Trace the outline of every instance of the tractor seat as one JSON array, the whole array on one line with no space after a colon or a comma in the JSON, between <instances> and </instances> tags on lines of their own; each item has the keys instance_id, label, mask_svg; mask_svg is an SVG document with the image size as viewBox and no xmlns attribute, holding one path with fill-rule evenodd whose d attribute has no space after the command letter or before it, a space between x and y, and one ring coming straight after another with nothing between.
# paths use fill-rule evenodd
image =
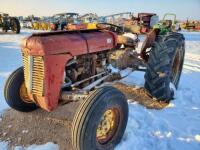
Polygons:
<instances>
[{"instance_id":1,"label":"tractor seat","mask_svg":"<svg viewBox=\"0 0 200 150\"><path fill-rule=\"evenodd\" d=\"M163 23L163 25L167 27L168 28L170 28L172 25L172 20L164 20Z\"/></svg>"}]
</instances>

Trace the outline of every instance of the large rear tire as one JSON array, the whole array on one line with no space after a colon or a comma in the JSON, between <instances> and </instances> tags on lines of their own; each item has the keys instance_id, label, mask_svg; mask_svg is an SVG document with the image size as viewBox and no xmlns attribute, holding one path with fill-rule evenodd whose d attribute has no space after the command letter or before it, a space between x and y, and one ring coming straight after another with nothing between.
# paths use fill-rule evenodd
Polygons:
<instances>
[{"instance_id":1,"label":"large rear tire","mask_svg":"<svg viewBox=\"0 0 200 150\"><path fill-rule=\"evenodd\" d=\"M116 89L112 87L104 87L99 89L98 89L87 98L80 106L74 118L72 126L72 143L74 150L110 150L114 148L121 140L123 136L127 124L128 116L128 104L125 96L121 92Z\"/></svg>"},{"instance_id":2,"label":"large rear tire","mask_svg":"<svg viewBox=\"0 0 200 150\"><path fill-rule=\"evenodd\" d=\"M29 112L34 110L37 109L37 106L28 99L28 95L26 95L26 90L24 82L24 74L23 67L20 67L10 75L6 82L4 89L4 96L7 103L10 107L18 111L25 112Z\"/></svg>"},{"instance_id":3,"label":"large rear tire","mask_svg":"<svg viewBox=\"0 0 200 150\"><path fill-rule=\"evenodd\" d=\"M184 61L185 49L185 40L183 34L173 32L166 35L162 35L158 36L150 51L150 53L147 65L147 69L145 75L145 87L148 92L154 97L156 97L159 101L163 101L168 102L173 98L174 94L173 88L171 88L171 82L177 89L182 71Z\"/></svg>"}]
</instances>

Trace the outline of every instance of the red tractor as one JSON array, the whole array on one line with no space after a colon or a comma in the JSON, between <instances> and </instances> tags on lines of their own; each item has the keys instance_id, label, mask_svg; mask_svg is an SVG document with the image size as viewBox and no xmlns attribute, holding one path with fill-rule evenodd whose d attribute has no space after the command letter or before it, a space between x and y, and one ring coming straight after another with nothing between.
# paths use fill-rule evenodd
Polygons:
<instances>
[{"instance_id":1,"label":"red tractor","mask_svg":"<svg viewBox=\"0 0 200 150\"><path fill-rule=\"evenodd\" d=\"M144 43L141 53L137 53L134 49L138 46L138 38L133 38L124 33L123 29L114 25L108 24L98 25L99 29L92 30L66 31L33 34L24 40L22 46L23 67L20 67L11 74L6 83L4 89L5 99L9 106L18 111L27 112L33 111L39 107L48 111L53 111L61 100L66 102L81 101L80 107L77 110L72 125L72 144L74 150L109 150L114 148L121 140L126 128L128 117L128 105L127 100L123 93L111 86L104 86L102 83L108 80L113 74L111 70L108 66L111 64L115 67L122 69L127 67L131 67L135 70L140 69L141 65L144 69L145 73L145 87L148 92L159 101L164 101L169 102L173 97L173 91L170 86L172 82L177 88L182 69L185 51L184 38L182 34L170 32L161 35L158 28L149 33Z\"/></svg>"},{"instance_id":2,"label":"red tractor","mask_svg":"<svg viewBox=\"0 0 200 150\"><path fill-rule=\"evenodd\" d=\"M133 17L133 21L137 22L136 23L140 28L140 33L144 33L143 34L150 32L150 31L153 27L153 26L159 22L159 19L157 15L153 13L138 13L138 17Z\"/></svg>"}]
</instances>

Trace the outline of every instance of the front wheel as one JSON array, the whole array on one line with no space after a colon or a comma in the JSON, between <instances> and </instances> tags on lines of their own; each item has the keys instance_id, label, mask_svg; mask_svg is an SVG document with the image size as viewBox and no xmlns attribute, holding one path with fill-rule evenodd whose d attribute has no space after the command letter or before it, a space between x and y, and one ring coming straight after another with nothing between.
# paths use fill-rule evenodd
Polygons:
<instances>
[{"instance_id":1,"label":"front wheel","mask_svg":"<svg viewBox=\"0 0 200 150\"><path fill-rule=\"evenodd\" d=\"M30 101L28 96L26 86L25 88L24 75L23 67L20 67L10 75L6 82L4 89L4 96L7 103L10 107L18 111L25 112L29 112L34 110L38 108L37 107L34 103Z\"/></svg>"},{"instance_id":2,"label":"front wheel","mask_svg":"<svg viewBox=\"0 0 200 150\"><path fill-rule=\"evenodd\" d=\"M74 118L72 126L72 143L74 150L110 150L114 148L121 140L123 136L127 124L128 116L128 105L126 97L122 93L116 89L112 87L104 87L99 89L98 89L93 93L81 104Z\"/></svg>"}]
</instances>

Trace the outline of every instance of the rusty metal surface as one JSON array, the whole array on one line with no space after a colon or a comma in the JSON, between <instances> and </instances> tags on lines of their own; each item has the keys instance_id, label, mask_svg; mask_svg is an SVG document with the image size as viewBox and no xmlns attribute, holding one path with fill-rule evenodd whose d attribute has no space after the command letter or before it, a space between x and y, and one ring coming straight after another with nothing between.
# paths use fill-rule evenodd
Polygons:
<instances>
[{"instance_id":1,"label":"rusty metal surface","mask_svg":"<svg viewBox=\"0 0 200 150\"><path fill-rule=\"evenodd\" d=\"M109 73L107 72L102 72L100 73L95 75L80 81L76 82L71 85L72 87L76 87L85 82L93 79L101 76L106 75Z\"/></svg>"},{"instance_id":2,"label":"rusty metal surface","mask_svg":"<svg viewBox=\"0 0 200 150\"><path fill-rule=\"evenodd\" d=\"M66 103L67 102L77 101L84 100L89 96L89 92L83 91L63 91L60 96L60 99Z\"/></svg>"},{"instance_id":3,"label":"rusty metal surface","mask_svg":"<svg viewBox=\"0 0 200 150\"><path fill-rule=\"evenodd\" d=\"M157 30L153 30L147 34L142 46L140 55L142 59L145 59L143 60L148 61L148 57L147 52L146 50L151 47L152 47L152 45L155 41L157 34Z\"/></svg>"},{"instance_id":4,"label":"rusty metal surface","mask_svg":"<svg viewBox=\"0 0 200 150\"><path fill-rule=\"evenodd\" d=\"M89 53L101 51L111 49L115 47L117 43L117 37L115 33L109 31L87 30L87 31L61 32L51 33L39 34L35 34L23 40L22 45L22 52L25 53L32 55L44 56L45 55L64 54L68 53L74 56L81 55Z\"/></svg>"},{"instance_id":5,"label":"rusty metal surface","mask_svg":"<svg viewBox=\"0 0 200 150\"><path fill-rule=\"evenodd\" d=\"M65 27L66 30L82 30L87 29L87 24L85 23L81 23L83 24L70 24Z\"/></svg>"}]
</instances>

